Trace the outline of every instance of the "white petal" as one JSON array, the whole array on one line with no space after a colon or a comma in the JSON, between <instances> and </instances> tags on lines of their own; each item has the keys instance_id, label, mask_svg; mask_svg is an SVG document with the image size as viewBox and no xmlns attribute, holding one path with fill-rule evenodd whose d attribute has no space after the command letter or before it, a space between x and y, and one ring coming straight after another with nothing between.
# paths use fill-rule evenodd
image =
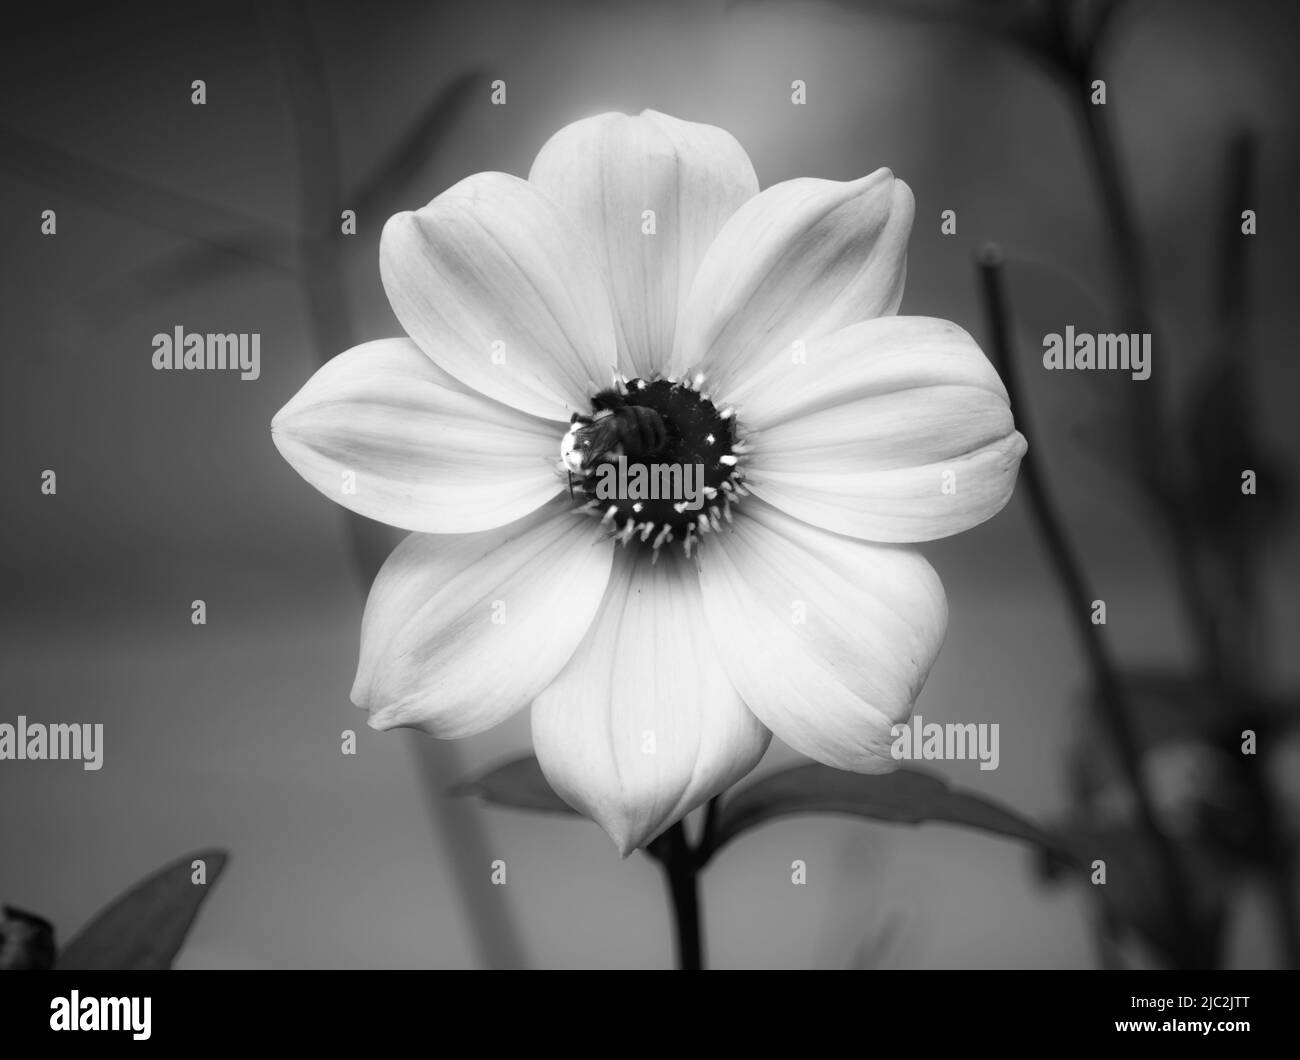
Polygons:
<instances>
[{"instance_id":1,"label":"white petal","mask_svg":"<svg viewBox=\"0 0 1300 1060\"><path fill-rule=\"evenodd\" d=\"M618 551L605 600L588 636L558 679L535 701L532 716L534 745L540 765L552 786L566 801L601 825L626 856L754 768L767 746L769 734L744 706L719 664L702 611L697 572L684 558L669 555L652 567L644 553Z\"/></svg>"},{"instance_id":2,"label":"white petal","mask_svg":"<svg viewBox=\"0 0 1300 1060\"><path fill-rule=\"evenodd\" d=\"M353 703L371 711L370 724L378 730L407 725L444 738L472 735L490 728L529 703L559 673L584 636L600 603L609 574L613 543L601 539L596 520L574 513L565 497L511 525L474 535L411 535L394 552L379 573L368 598L362 626L360 659L352 693Z\"/></svg>"},{"instance_id":3,"label":"white petal","mask_svg":"<svg viewBox=\"0 0 1300 1060\"><path fill-rule=\"evenodd\" d=\"M409 339L386 339L363 344L333 358L315 374L272 420L273 440L284 457L303 478L329 498L363 515L403 529L442 533L468 532L504 525L534 510L565 488L555 469L562 428L471 392L444 373Z\"/></svg>"},{"instance_id":4,"label":"white petal","mask_svg":"<svg viewBox=\"0 0 1300 1060\"><path fill-rule=\"evenodd\" d=\"M915 206L911 191L885 168L851 183L802 178L774 185L746 203L728 221L705 255L680 320L671 365L678 376L702 368L706 377L705 389L729 403L743 403L747 396L746 378L771 359L792 360L796 342L809 343L851 323L895 313L902 297L908 236Z\"/></svg>"},{"instance_id":5,"label":"white petal","mask_svg":"<svg viewBox=\"0 0 1300 1060\"><path fill-rule=\"evenodd\" d=\"M664 369L673 344L679 307L684 304L702 257L725 221L746 201L759 193L757 178L745 151L729 133L712 126L683 121L647 110L636 117L611 112L568 125L549 140L535 159L529 178L581 225L596 255L610 293L622 364L639 377Z\"/></svg>"},{"instance_id":6,"label":"white petal","mask_svg":"<svg viewBox=\"0 0 1300 1060\"><path fill-rule=\"evenodd\" d=\"M1006 392L992 365L967 333L949 322L927 318L893 317L859 323L808 345L805 360L763 373L744 408L745 424L756 429L746 467L747 485L759 496L796 517L835 532L882 542L918 542L962 532L994 516L1009 500L1027 443L1015 428Z\"/></svg>"},{"instance_id":7,"label":"white petal","mask_svg":"<svg viewBox=\"0 0 1300 1060\"><path fill-rule=\"evenodd\" d=\"M589 412L589 391L607 385L618 358L608 297L586 241L572 223L531 183L503 173L478 173L459 182L418 211L397 214L384 226L380 251L381 276L395 313L409 335L446 371L483 394L537 416L566 422L573 411Z\"/></svg>"},{"instance_id":8,"label":"white petal","mask_svg":"<svg viewBox=\"0 0 1300 1060\"><path fill-rule=\"evenodd\" d=\"M810 527L750 497L743 505L732 532L711 537L700 561L704 607L728 676L752 711L779 737L803 754L833 767L868 773L887 772L898 765L890 756L891 725L907 719L942 643L947 621L946 598L936 573L923 557L911 550L857 541Z\"/></svg>"}]
</instances>

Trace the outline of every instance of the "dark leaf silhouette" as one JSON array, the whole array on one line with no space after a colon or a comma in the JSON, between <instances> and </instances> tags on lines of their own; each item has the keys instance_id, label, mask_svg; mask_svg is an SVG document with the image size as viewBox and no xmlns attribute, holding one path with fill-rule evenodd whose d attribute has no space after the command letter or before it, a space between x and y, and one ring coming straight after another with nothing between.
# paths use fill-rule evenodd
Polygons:
<instances>
[{"instance_id":1,"label":"dark leaf silhouette","mask_svg":"<svg viewBox=\"0 0 1300 1060\"><path fill-rule=\"evenodd\" d=\"M210 849L189 854L169 864L125 893L96 916L68 945L59 956L56 967L61 970L157 970L170 968L194 921L201 905L225 867L228 856L223 850ZM195 859L206 862L206 884L192 883L192 863Z\"/></svg>"},{"instance_id":2,"label":"dark leaf silhouette","mask_svg":"<svg viewBox=\"0 0 1300 1060\"><path fill-rule=\"evenodd\" d=\"M53 926L43 918L16 908L5 906L0 909L0 970L44 970L50 968L54 962L55 947Z\"/></svg>"},{"instance_id":3,"label":"dark leaf silhouette","mask_svg":"<svg viewBox=\"0 0 1300 1060\"><path fill-rule=\"evenodd\" d=\"M722 803L710 853L739 834L781 816L814 813L849 814L883 822L917 824L932 821L961 825L1016 839L1069 858L1053 836L1021 816L980 795L952 788L941 776L908 768L884 775L859 775L816 764L806 764L771 774L750 785Z\"/></svg>"}]
</instances>

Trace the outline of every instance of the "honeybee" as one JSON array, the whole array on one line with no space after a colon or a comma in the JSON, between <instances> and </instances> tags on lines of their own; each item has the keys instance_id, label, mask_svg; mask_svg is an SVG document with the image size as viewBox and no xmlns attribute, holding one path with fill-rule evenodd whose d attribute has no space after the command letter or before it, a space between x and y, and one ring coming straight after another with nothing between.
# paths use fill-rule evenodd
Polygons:
<instances>
[{"instance_id":1,"label":"honeybee","mask_svg":"<svg viewBox=\"0 0 1300 1060\"><path fill-rule=\"evenodd\" d=\"M663 450L668 440L662 417L654 409L627 404L624 396L616 390L602 390L592 398L593 416L574 414L571 418L571 426L561 442L561 459L571 474L585 475L596 465L621 455L630 460L643 460Z\"/></svg>"}]
</instances>

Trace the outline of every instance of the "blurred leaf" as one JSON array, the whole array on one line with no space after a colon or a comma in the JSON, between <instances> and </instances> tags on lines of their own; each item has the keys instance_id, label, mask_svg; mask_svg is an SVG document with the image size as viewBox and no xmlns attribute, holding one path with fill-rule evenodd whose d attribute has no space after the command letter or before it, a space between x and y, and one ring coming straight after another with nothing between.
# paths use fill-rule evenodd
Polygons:
<instances>
[{"instance_id":1,"label":"blurred leaf","mask_svg":"<svg viewBox=\"0 0 1300 1060\"><path fill-rule=\"evenodd\" d=\"M461 74L444 87L423 110L399 142L355 192L352 198L358 217L372 217L385 219L409 205L409 189L426 164L436 153L442 142L469 102L481 94L485 100L489 81L486 73L477 70ZM415 204L421 207L431 195Z\"/></svg>"},{"instance_id":2,"label":"blurred leaf","mask_svg":"<svg viewBox=\"0 0 1300 1060\"><path fill-rule=\"evenodd\" d=\"M0 970L47 970L53 965L55 953L54 929L51 923L40 917L12 907L5 906L0 909Z\"/></svg>"},{"instance_id":3,"label":"blurred leaf","mask_svg":"<svg viewBox=\"0 0 1300 1060\"><path fill-rule=\"evenodd\" d=\"M1208 756L1216 749L1215 734L1227 712L1205 682L1178 671L1125 671L1116 675L1123 688L1125 702L1131 705L1129 724L1135 748L1155 808L1166 828L1185 827L1188 823L1179 804L1153 774L1152 766L1164 752L1199 748ZM1136 810L1133 792L1125 771L1115 754L1113 737L1104 722L1100 690L1093 684L1082 693L1076 731L1068 751L1075 798L1094 823L1131 821Z\"/></svg>"},{"instance_id":4,"label":"blurred leaf","mask_svg":"<svg viewBox=\"0 0 1300 1060\"><path fill-rule=\"evenodd\" d=\"M866 15L882 15L929 25L958 27L978 32L1011 44L1053 76L1062 77L1065 56L1060 24L1053 18L1051 7L1036 0L834 0L836 6L844 10ZM728 7L741 7L759 3L765 0L729 0Z\"/></svg>"},{"instance_id":5,"label":"blurred leaf","mask_svg":"<svg viewBox=\"0 0 1300 1060\"><path fill-rule=\"evenodd\" d=\"M1134 705L1130 722L1138 751L1143 754L1175 744L1202 744L1237 755L1242 728L1254 728L1262 738L1287 730L1300 716L1300 702L1264 695L1245 701L1226 701L1198 676L1178 671L1127 669L1118 675L1124 689L1126 701ZM1100 785L1118 781L1119 771L1113 760L1113 742L1099 721L1098 691L1094 686L1086 692L1073 752L1079 758L1081 784L1076 793L1085 798Z\"/></svg>"},{"instance_id":6,"label":"blurred leaf","mask_svg":"<svg viewBox=\"0 0 1300 1060\"><path fill-rule=\"evenodd\" d=\"M888 967L887 962L894 958L900 948L900 943L909 924L907 914L900 909L879 910L876 916L876 923L863 937L853 951L848 967L853 970L879 969Z\"/></svg>"},{"instance_id":7,"label":"blurred leaf","mask_svg":"<svg viewBox=\"0 0 1300 1060\"><path fill-rule=\"evenodd\" d=\"M150 285L167 296L201 284L256 269L265 268L291 276L298 268L297 238L274 231L250 232L216 236L206 242L182 247L172 254L165 255L130 278L129 283Z\"/></svg>"},{"instance_id":8,"label":"blurred leaf","mask_svg":"<svg viewBox=\"0 0 1300 1060\"><path fill-rule=\"evenodd\" d=\"M506 763L493 769L476 779L458 784L450 792L456 796L476 795L491 803L518 809L574 815L578 814L554 792L545 778L535 757L530 755Z\"/></svg>"},{"instance_id":9,"label":"blurred leaf","mask_svg":"<svg viewBox=\"0 0 1300 1060\"><path fill-rule=\"evenodd\" d=\"M835 5L843 9L864 14L880 14L926 22L948 23L1016 37L1038 34L1044 21L1042 5L1035 0L835 0ZM734 0L729 6L748 6L744 0ZM749 0L754 4L762 0Z\"/></svg>"},{"instance_id":10,"label":"blurred leaf","mask_svg":"<svg viewBox=\"0 0 1300 1060\"><path fill-rule=\"evenodd\" d=\"M956 824L1026 841L1063 857L1069 857L1052 836L1017 814L980 795L951 788L945 778L909 768L882 775L853 774L818 764L806 764L768 775L723 801L710 853L743 832L780 816L814 813L844 813L884 822L914 824L932 821Z\"/></svg>"},{"instance_id":11,"label":"blurred leaf","mask_svg":"<svg viewBox=\"0 0 1300 1060\"><path fill-rule=\"evenodd\" d=\"M1119 675L1132 708L1130 721L1143 776L1163 828L1172 835L1195 838L1224 857L1254 858L1272 842L1261 828L1260 816L1251 805L1252 776L1257 758L1240 754L1241 731L1254 730L1261 748L1280 746L1300 716L1300 703L1267 694L1232 700L1214 692L1206 680L1176 671L1128 670ZM1136 809L1131 787L1114 754L1113 742L1099 721L1095 689L1083 701L1080 722L1068 753L1074 796L1093 827L1109 827L1133 820Z\"/></svg>"},{"instance_id":12,"label":"blurred leaf","mask_svg":"<svg viewBox=\"0 0 1300 1060\"><path fill-rule=\"evenodd\" d=\"M1124 930L1134 931L1167 960L1175 964L1187 958L1187 939L1173 912L1173 906L1157 882L1159 868L1148 837L1134 826L1100 828L1082 825L1072 825L1059 831L1080 867L1075 876L1101 906L1108 928L1116 935ZM1229 880L1219 860L1199 847L1180 843L1180 853L1189 871L1183 874L1193 890L1189 897L1193 915L1200 925L1198 935L1208 947L1208 952L1199 955L1202 963L1217 966L1222 945ZM1093 862L1105 861L1105 884L1092 884Z\"/></svg>"},{"instance_id":13,"label":"blurred leaf","mask_svg":"<svg viewBox=\"0 0 1300 1060\"><path fill-rule=\"evenodd\" d=\"M1129 498L1140 503L1145 498L1145 476L1151 474L1150 462L1145 459L1136 427L1148 415L1149 390L1134 385L1128 373L1101 371L1040 371L1044 335L1063 333L1066 320L1074 326L1076 334L1110 332L1123 329L1101 295L1069 269L1045 259L1007 251L1005 259L1008 288L1014 293L1018 363L1022 365L1023 399L1038 413L1037 422L1050 428L1052 436L1043 441L1044 428L1039 426L1039 445L1055 446L1054 437L1069 439L1071 455L1077 454L1116 479Z\"/></svg>"},{"instance_id":14,"label":"blurred leaf","mask_svg":"<svg viewBox=\"0 0 1300 1060\"><path fill-rule=\"evenodd\" d=\"M144 224L189 238L219 244L233 231L273 231L275 227L236 211L97 163L92 160L0 126L0 165L43 188L71 195Z\"/></svg>"},{"instance_id":15,"label":"blurred leaf","mask_svg":"<svg viewBox=\"0 0 1300 1060\"><path fill-rule=\"evenodd\" d=\"M112 168L18 132L0 127L0 165L40 186L90 202L106 210L194 242L128 278L112 280L73 312L93 326L107 314L120 314L143 306L141 291L148 291L152 300L245 269L253 264L286 271L294 267L293 237L278 228L238 212Z\"/></svg>"},{"instance_id":16,"label":"blurred leaf","mask_svg":"<svg viewBox=\"0 0 1300 1060\"><path fill-rule=\"evenodd\" d=\"M1216 312L1218 327L1225 338L1247 328L1249 312L1250 247L1254 240L1241 231L1241 212L1258 206L1257 164L1259 149L1258 138L1252 129L1242 127L1236 130L1230 138L1225 150L1226 161L1220 202L1215 213L1218 219L1215 259ZM1240 348L1226 352L1242 360L1248 351Z\"/></svg>"},{"instance_id":17,"label":"blurred leaf","mask_svg":"<svg viewBox=\"0 0 1300 1060\"><path fill-rule=\"evenodd\" d=\"M249 234L214 239L211 243L196 243L183 247L123 276L109 276L106 283L91 292L78 308L92 324L100 325L105 318L118 318L147 309L155 309L161 301L210 284L247 275L258 275L269 269L291 276L296 266L293 244L288 238Z\"/></svg>"},{"instance_id":18,"label":"blurred leaf","mask_svg":"<svg viewBox=\"0 0 1300 1060\"><path fill-rule=\"evenodd\" d=\"M58 957L58 970L150 970L169 969L196 917L202 903L223 871L228 855L222 850L210 849L187 855L166 866L125 893L96 916L68 945ZM203 860L206 864L206 884L191 883L193 860Z\"/></svg>"},{"instance_id":19,"label":"blurred leaf","mask_svg":"<svg viewBox=\"0 0 1300 1060\"><path fill-rule=\"evenodd\" d=\"M1125 693L1125 699L1134 706L1130 723L1138 750L1143 751L1166 744L1191 740L1213 742L1214 729L1221 724L1229 705L1221 702L1204 680L1185 672L1150 669L1127 669L1117 675ZM1086 692L1084 717L1088 724L1084 735L1090 749L1099 752L1112 746L1109 735L1101 729L1097 720L1100 691L1093 685Z\"/></svg>"},{"instance_id":20,"label":"blurred leaf","mask_svg":"<svg viewBox=\"0 0 1300 1060\"><path fill-rule=\"evenodd\" d=\"M1190 529L1202 531L1218 543L1249 549L1272 533L1289 508L1288 483L1280 465L1261 445L1255 429L1259 416L1246 389L1246 374L1242 364L1243 353L1219 350L1193 384L1188 410L1181 425L1187 459L1183 462L1185 510L1196 525ZM1256 495L1242 494L1242 472L1248 469L1256 473ZM1244 346L1249 340L1243 332L1235 341Z\"/></svg>"},{"instance_id":21,"label":"blurred leaf","mask_svg":"<svg viewBox=\"0 0 1300 1060\"><path fill-rule=\"evenodd\" d=\"M1182 425L1186 451L1184 504L1189 517L1225 551L1250 550L1273 526L1286 509L1285 478L1281 466L1259 441L1252 389L1252 370L1257 357L1251 329L1251 261L1255 239L1241 232L1241 211L1258 206L1257 165L1258 139L1251 129L1237 129L1226 146L1222 190L1214 214L1219 219L1213 262L1215 289L1215 328L1209 359L1193 382L1188 410ZM1257 472L1257 496L1242 495L1240 474L1247 468Z\"/></svg>"}]
</instances>

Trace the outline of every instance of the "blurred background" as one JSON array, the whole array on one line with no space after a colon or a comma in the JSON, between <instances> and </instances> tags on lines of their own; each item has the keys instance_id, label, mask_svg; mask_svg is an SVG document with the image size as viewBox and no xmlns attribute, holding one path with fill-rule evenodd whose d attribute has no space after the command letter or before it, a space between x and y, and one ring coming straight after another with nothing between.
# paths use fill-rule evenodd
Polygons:
<instances>
[{"instance_id":1,"label":"blurred background","mask_svg":"<svg viewBox=\"0 0 1300 1060\"><path fill-rule=\"evenodd\" d=\"M972 256L987 239L1001 243L1034 427L1029 439L1108 614L1107 641L1124 667L1161 671L1187 666L1197 652L1164 544L1135 505L1107 410L1117 384L1038 368L1044 332L1099 329L1117 282L1080 128L1057 83L1015 46L944 9L1026 6L925 3L923 20L878 3L386 3L312 3L302 15L257 4L88 6L46 2L11 25L0 42L0 435L4 506L0 721L103 722L106 760L98 773L67 762L0 762L0 900L47 917L66 940L110 898L166 861L207 845L228 848L233 859L205 905L178 967L667 967L673 958L668 909L656 867L638 854L624 862L594 824L429 797L529 748L528 716L456 745L369 730L349 702L363 598L341 510L298 478L271 445L269 421L346 332L353 342L400 333L380 285L376 248L383 220L481 169L526 174L534 153L564 123L603 111L654 109L727 128L750 153L763 187L795 176L852 179L887 164L917 194L904 313L940 316L987 337ZM1300 448L1295 288L1300 277L1295 55L1300 7L1283 1L1130 3L1115 18L1101 62L1107 107L1148 254L1151 311L1160 331L1152 375L1177 392L1209 357L1226 143L1244 122L1258 141L1249 272L1253 425L1271 452ZM716 967L1091 967L1098 963L1089 895L1045 883L1030 852L1010 841L939 825L909 828L810 817L777 821L725 848L703 879L708 961ZM925 547L951 599L949 638L916 709L926 720L1000 723L1001 767L943 763L946 775L1047 825L1071 815L1070 760L1080 746L1087 674L1071 623L1021 492L1000 516L970 533ZM1295 534L1279 536L1264 561L1259 685L1286 701L1300 682ZM151 370L152 335L174 329L261 333L262 376ZM1249 879L1229 903L1223 963L1255 967L1282 963L1273 913ZM425 150L401 153L410 128L443 99ZM374 177L396 151L405 177L397 188ZM338 214L357 207L357 235L338 235ZM296 258L280 235L307 230L312 237ZM797 761L776 742L760 770ZM506 860L508 885L491 887L489 862ZM808 863L808 885L790 886L793 859ZM357 731L358 754L340 754L340 732ZM507 82L507 105L490 105L492 79ZM956 210L957 234L940 235L940 212ZM41 495L42 470L57 471L58 494ZM207 602L207 625L190 624L193 600ZM41 235L41 211L53 209L58 235ZM791 105L793 80L807 82L807 105ZM207 104L191 104L193 80L206 81ZM1229 872L1225 854L1197 871Z\"/></svg>"}]
</instances>

